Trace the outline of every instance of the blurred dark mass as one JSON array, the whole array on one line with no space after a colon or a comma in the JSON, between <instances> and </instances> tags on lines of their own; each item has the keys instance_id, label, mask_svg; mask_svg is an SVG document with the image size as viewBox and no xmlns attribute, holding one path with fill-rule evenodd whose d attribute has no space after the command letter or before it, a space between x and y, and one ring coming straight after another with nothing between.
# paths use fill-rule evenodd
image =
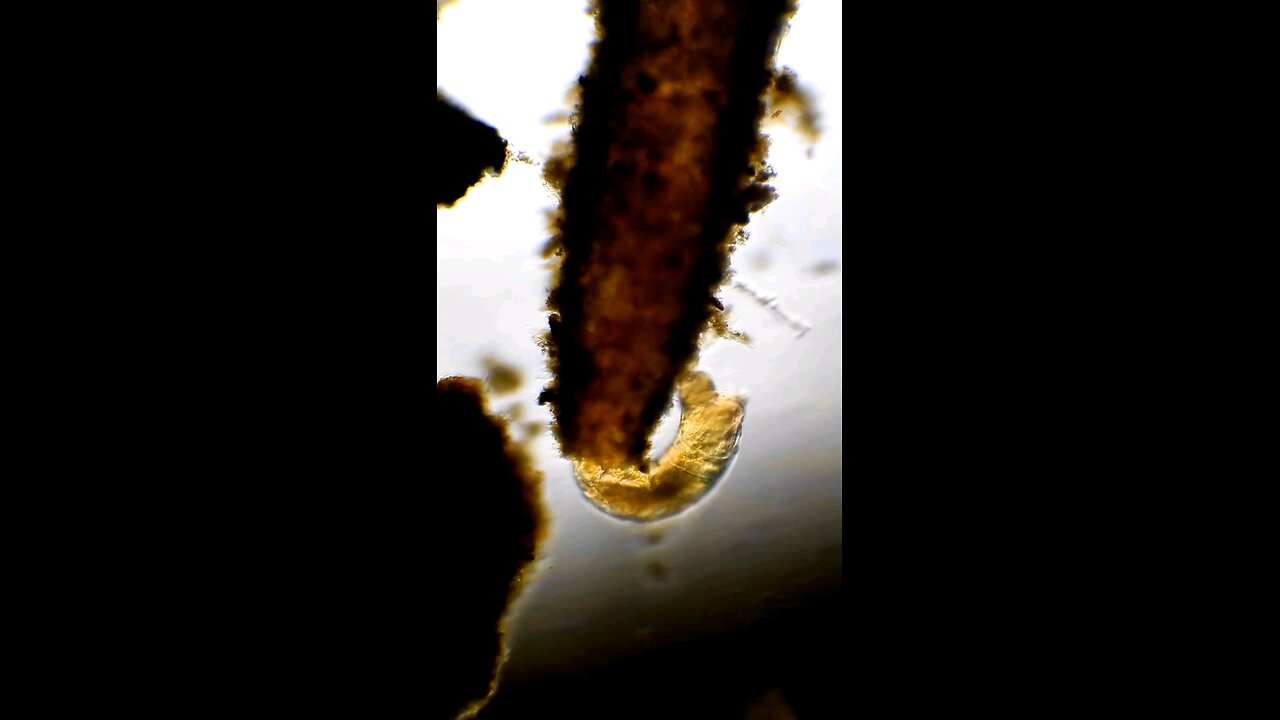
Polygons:
<instances>
[{"instance_id":1,"label":"blurred dark mass","mask_svg":"<svg viewBox=\"0 0 1280 720\"><path fill-rule=\"evenodd\" d=\"M437 382L432 411L436 453L450 461L430 481L439 492L438 499L456 519L465 520L465 533L443 554L446 570L443 584L436 586L439 603L431 612L436 658L432 672L441 689L447 717L452 717L470 702L486 696L501 649L500 619L519 586L515 583L522 567L533 559L536 544L543 525L538 476L507 437L503 423L489 415L479 381L451 376Z\"/></svg>"},{"instance_id":2,"label":"blurred dark mass","mask_svg":"<svg viewBox=\"0 0 1280 720\"><path fill-rule=\"evenodd\" d=\"M507 143L494 128L478 120L437 92L431 119L433 165L432 169L434 194L438 206L451 207L481 180L486 171L498 174L505 168L507 157Z\"/></svg>"}]
</instances>

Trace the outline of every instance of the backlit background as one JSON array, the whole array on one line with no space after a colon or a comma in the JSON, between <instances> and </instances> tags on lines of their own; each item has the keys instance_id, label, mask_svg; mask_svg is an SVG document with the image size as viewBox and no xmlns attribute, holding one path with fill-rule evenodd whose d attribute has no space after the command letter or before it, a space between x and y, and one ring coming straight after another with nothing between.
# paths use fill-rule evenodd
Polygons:
<instances>
[{"instance_id":1,"label":"backlit background","mask_svg":"<svg viewBox=\"0 0 1280 720\"><path fill-rule=\"evenodd\" d=\"M486 357L518 368L524 380L516 392L490 398L491 407L512 417L517 439L531 432L528 446L544 479L552 527L533 581L518 601L509 627L510 655L502 682L520 684L577 673L655 649L743 628L841 586L842 406L841 4L836 0L802 2L783 41L776 63L792 68L817 105L822 134L815 145L782 121L766 122L779 199L749 221L749 239L733 258L734 281L720 292L733 328L751 337L749 347L721 338L704 349L701 365L720 389L745 395L747 406L738 459L716 488L690 511L645 526L608 517L584 501L549 432L550 414L535 401L548 376L536 336L547 328L544 306L551 274L540 253L548 237L546 214L556 199L542 184L539 167L555 141L569 138L567 93L587 67L594 26L583 0L459 0L444 7L437 28L437 85L445 94L476 117L493 126L535 165L511 161L501 176L486 178L452 209L437 209L437 375L484 376ZM660 450L674 432L674 422L664 421L655 445Z\"/></svg>"}]
</instances>

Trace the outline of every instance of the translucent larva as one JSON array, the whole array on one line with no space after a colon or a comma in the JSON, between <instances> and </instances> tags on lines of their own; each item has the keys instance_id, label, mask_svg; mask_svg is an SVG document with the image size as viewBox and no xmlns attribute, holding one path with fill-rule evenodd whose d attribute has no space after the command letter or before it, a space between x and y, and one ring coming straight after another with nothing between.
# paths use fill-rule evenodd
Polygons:
<instances>
[{"instance_id":1,"label":"translucent larva","mask_svg":"<svg viewBox=\"0 0 1280 720\"><path fill-rule=\"evenodd\" d=\"M688 508L705 495L721 476L736 453L746 407L740 397L717 391L706 373L689 372L677 386L677 395L681 408L681 417L676 439L658 462L647 472L635 467L604 468L589 459L574 460L575 476L585 497L601 510L616 517L638 521L649 521L668 517Z\"/></svg>"}]
</instances>

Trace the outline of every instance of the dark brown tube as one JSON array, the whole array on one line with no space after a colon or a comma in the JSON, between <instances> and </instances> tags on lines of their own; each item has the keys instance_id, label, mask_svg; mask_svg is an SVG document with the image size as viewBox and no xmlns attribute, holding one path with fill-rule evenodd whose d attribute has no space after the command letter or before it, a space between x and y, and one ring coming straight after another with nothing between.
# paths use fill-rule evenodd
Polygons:
<instances>
[{"instance_id":1,"label":"dark brown tube","mask_svg":"<svg viewBox=\"0 0 1280 720\"><path fill-rule=\"evenodd\" d=\"M554 378L542 397L552 405L563 452L608 467L643 465L649 435L672 396L677 376L687 366L713 310L712 300L727 271L735 227L747 222L747 214L771 198L771 189L756 181L763 152L758 127L781 29L794 7L788 0L602 0L597 17L601 33L589 75L582 80L582 101L574 134L574 164L563 184L561 213L556 222L562 265L552 292L549 349Z\"/></svg>"}]
</instances>

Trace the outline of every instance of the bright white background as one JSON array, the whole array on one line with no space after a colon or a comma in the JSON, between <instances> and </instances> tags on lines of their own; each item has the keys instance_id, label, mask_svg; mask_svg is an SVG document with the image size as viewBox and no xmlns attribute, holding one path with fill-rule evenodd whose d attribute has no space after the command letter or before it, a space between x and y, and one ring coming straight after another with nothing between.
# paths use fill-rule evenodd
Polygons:
<instances>
[{"instance_id":1,"label":"bright white background","mask_svg":"<svg viewBox=\"0 0 1280 720\"><path fill-rule=\"evenodd\" d=\"M482 357L491 356L521 369L525 380L517 394L491 399L494 408L544 426L528 445L546 482L543 490L554 524L533 582L519 599L511 625L511 656L504 674L510 681L573 671L670 642L742 626L802 596L840 584L842 547L842 271L814 272L820 263L839 268L842 260L841 5L837 0L803 1L779 52L778 64L791 67L817 102L823 133L815 147L780 121L766 124L779 199L749 222L750 238L733 259L735 278L765 297L777 297L773 309L738 287L726 286L719 295L731 313L731 326L752 338L750 347L720 339L705 348L701 365L721 388L749 398L738 459L713 491L695 507L676 517L645 526L602 515L583 499L548 430L549 413L534 400L549 378L535 337L546 328L545 302L551 273L539 254L547 238L546 213L556 200L540 181L540 168L511 161L500 178L486 178L451 210L437 210L437 375L483 376ZM459 0L445 8L437 27L437 84L450 98L490 125L537 163L545 159L554 141L568 138L566 95L586 69L594 25L582 0ZM801 336L796 323L812 328ZM650 529L663 531L655 543Z\"/></svg>"}]
</instances>

